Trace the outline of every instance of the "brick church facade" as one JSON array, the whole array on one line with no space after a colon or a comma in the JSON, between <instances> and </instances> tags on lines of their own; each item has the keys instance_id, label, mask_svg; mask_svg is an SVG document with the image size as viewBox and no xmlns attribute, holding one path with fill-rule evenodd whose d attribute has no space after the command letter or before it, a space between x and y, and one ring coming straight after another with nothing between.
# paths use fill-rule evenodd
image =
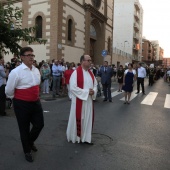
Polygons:
<instances>
[{"instance_id":1,"label":"brick church facade","mask_svg":"<svg viewBox=\"0 0 170 170\"><path fill-rule=\"evenodd\" d=\"M24 10L23 21L23 27L30 27L36 25L40 28L35 34L39 38L47 39L47 43L44 45L35 43L30 45L34 50L36 56L36 60L39 61L43 60L48 61L54 59L60 59L63 57L65 61L72 62L79 62L79 59L82 54L89 54L92 58L95 64L100 64L103 62L103 58L101 55L102 50L108 50L108 54L106 58L109 62L111 61L112 49L113 25L113 0L42 0L17 0L16 5ZM11 54L5 57L10 59L12 56ZM22 46L28 45L22 41Z\"/></svg>"}]
</instances>

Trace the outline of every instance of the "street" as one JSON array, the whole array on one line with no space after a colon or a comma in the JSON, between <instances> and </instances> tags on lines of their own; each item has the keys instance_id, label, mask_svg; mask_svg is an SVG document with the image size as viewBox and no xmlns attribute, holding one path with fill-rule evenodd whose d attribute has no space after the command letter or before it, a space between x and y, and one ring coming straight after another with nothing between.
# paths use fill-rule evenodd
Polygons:
<instances>
[{"instance_id":1,"label":"street","mask_svg":"<svg viewBox=\"0 0 170 170\"><path fill-rule=\"evenodd\" d=\"M0 117L0 170L82 170L170 170L170 103L169 96L170 92L168 84L161 78L152 87L148 85L148 79L145 79L145 89L146 95L140 94L136 95L136 85L135 85L130 104L124 104L123 97L124 93L118 93L117 91L118 83L113 83L112 90L113 102L103 102L102 96L97 98L95 102L95 118L92 141L95 143L91 146L84 144L76 144L68 143L66 139L66 131L71 101L69 101L67 97L47 101L42 99L42 104L44 111L45 125L43 130L35 144L38 148L38 152L33 154L34 156L34 163L29 163L25 160L20 140L18 127L15 116Z\"/></svg>"}]
</instances>

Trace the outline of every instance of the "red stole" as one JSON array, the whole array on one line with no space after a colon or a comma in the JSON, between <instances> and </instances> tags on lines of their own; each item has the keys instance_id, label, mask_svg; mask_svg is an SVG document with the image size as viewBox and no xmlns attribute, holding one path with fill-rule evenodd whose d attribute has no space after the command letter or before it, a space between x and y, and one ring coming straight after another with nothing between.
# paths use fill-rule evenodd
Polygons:
<instances>
[{"instance_id":1,"label":"red stole","mask_svg":"<svg viewBox=\"0 0 170 170\"><path fill-rule=\"evenodd\" d=\"M83 101L81 99L77 98L76 99L76 115L77 131L77 136L81 137L81 119L82 107ZM84 88L84 83L83 70L81 66L80 66L76 69L77 73L77 86L82 89ZM94 83L94 77L93 73L89 70L88 71L93 81L93 85ZM94 109L93 111L93 122L94 120Z\"/></svg>"}]
</instances>

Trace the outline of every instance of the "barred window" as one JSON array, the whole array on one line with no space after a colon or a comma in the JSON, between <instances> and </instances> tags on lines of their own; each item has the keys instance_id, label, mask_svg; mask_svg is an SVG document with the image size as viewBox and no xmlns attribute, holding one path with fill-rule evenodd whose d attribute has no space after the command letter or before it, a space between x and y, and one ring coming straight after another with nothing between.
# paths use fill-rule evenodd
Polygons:
<instances>
[{"instance_id":1,"label":"barred window","mask_svg":"<svg viewBox=\"0 0 170 170\"><path fill-rule=\"evenodd\" d=\"M42 23L43 21L41 16L37 16L35 21L36 25L36 38L42 38Z\"/></svg>"},{"instance_id":2,"label":"barred window","mask_svg":"<svg viewBox=\"0 0 170 170\"><path fill-rule=\"evenodd\" d=\"M71 41L72 41L72 20L70 18L68 21L68 40Z\"/></svg>"},{"instance_id":3,"label":"barred window","mask_svg":"<svg viewBox=\"0 0 170 170\"><path fill-rule=\"evenodd\" d=\"M109 36L108 41L108 46L107 51L108 49L108 54L112 53L111 52L111 38Z\"/></svg>"}]
</instances>

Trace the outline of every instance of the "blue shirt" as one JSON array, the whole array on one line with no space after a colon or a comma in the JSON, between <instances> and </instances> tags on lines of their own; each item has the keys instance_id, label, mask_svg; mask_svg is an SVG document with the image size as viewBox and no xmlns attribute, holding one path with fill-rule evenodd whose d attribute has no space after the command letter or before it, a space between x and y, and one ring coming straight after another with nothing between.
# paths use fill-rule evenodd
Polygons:
<instances>
[{"instance_id":1,"label":"blue shirt","mask_svg":"<svg viewBox=\"0 0 170 170\"><path fill-rule=\"evenodd\" d=\"M63 69L61 65L57 65L53 64L52 69L52 75L55 76L61 76L61 75L63 71Z\"/></svg>"}]
</instances>

